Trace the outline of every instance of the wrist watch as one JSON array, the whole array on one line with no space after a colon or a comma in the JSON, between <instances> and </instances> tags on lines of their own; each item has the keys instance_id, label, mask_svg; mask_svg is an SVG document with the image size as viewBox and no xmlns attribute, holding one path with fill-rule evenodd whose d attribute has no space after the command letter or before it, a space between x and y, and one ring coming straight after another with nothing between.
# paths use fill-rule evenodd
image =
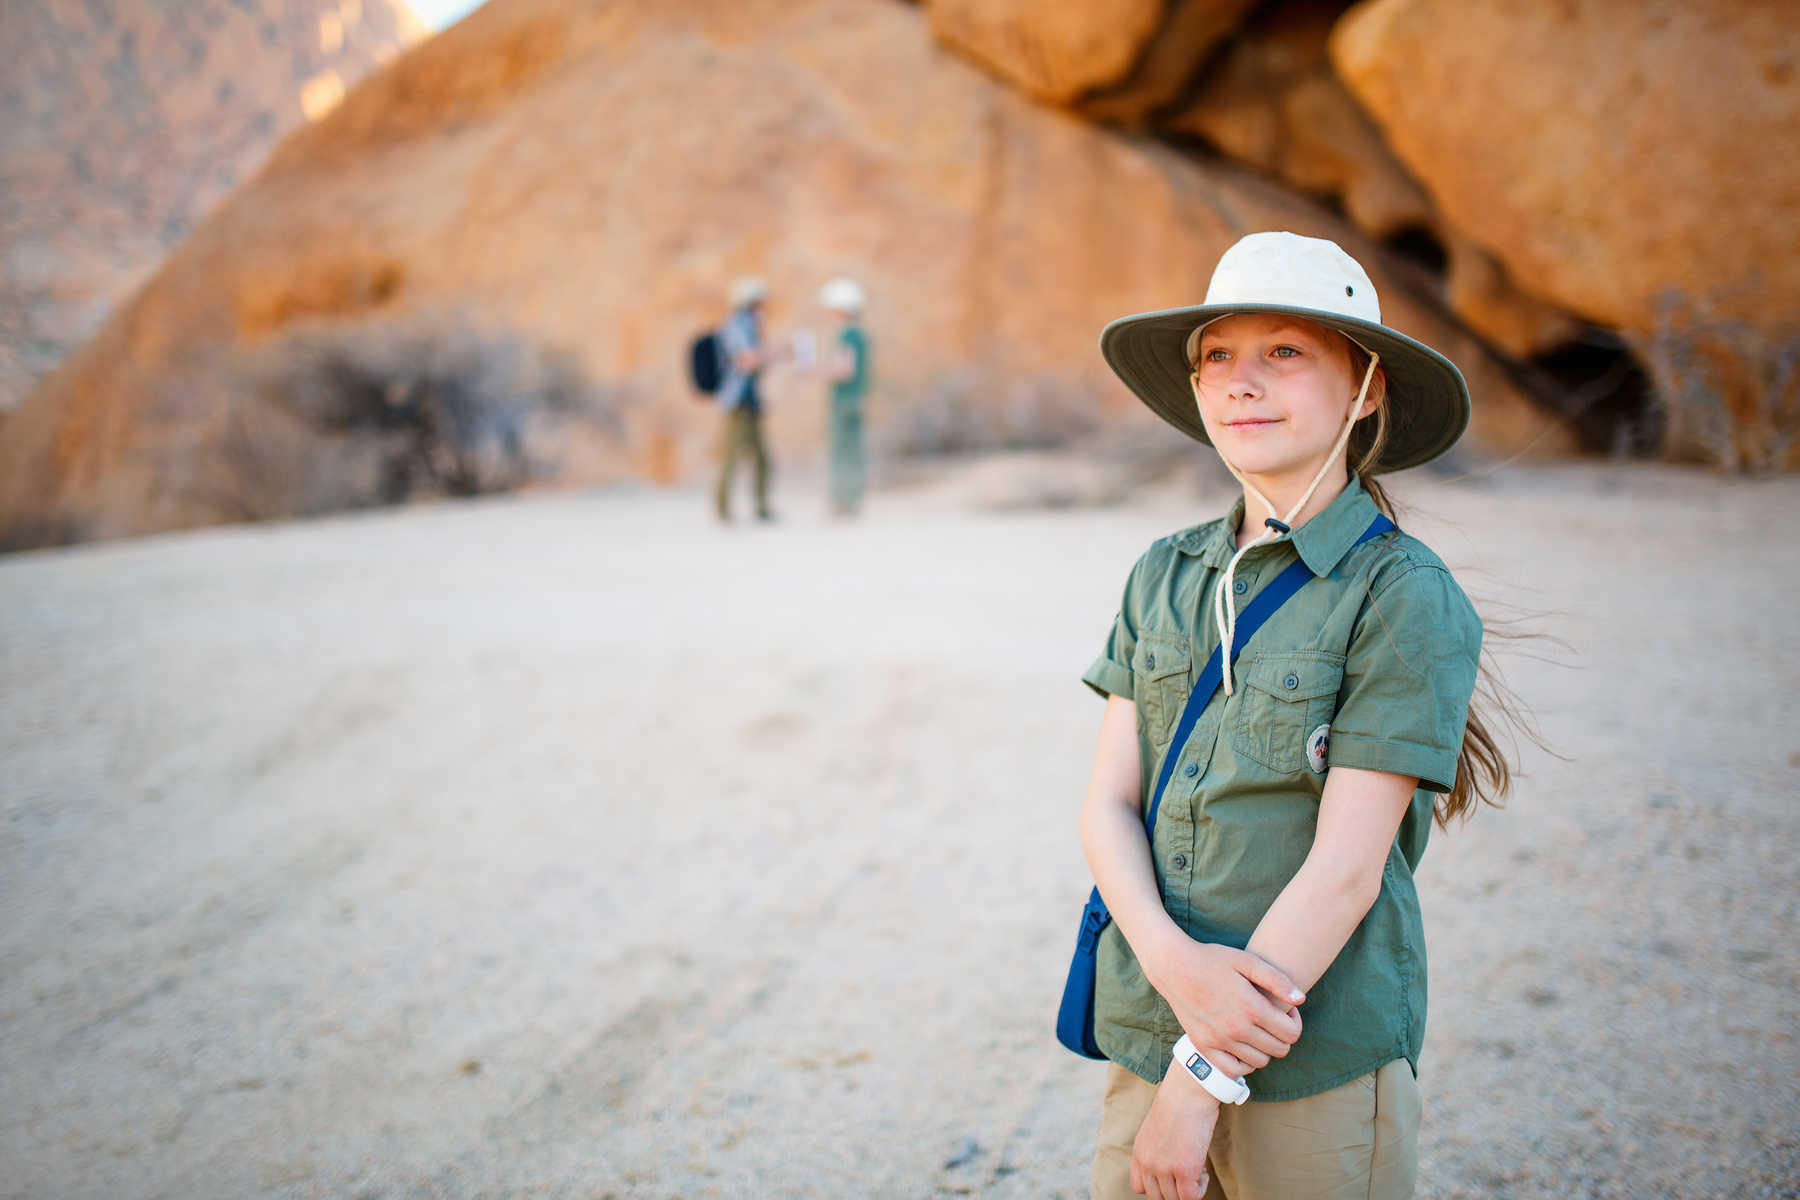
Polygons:
<instances>
[{"instance_id":1,"label":"wrist watch","mask_svg":"<svg viewBox=\"0 0 1800 1200\"><path fill-rule=\"evenodd\" d=\"M1220 1102L1228 1104L1242 1104L1249 1098L1250 1090L1242 1078L1231 1077L1208 1060L1196 1048L1185 1032L1175 1044L1173 1051L1174 1064L1185 1071Z\"/></svg>"}]
</instances>

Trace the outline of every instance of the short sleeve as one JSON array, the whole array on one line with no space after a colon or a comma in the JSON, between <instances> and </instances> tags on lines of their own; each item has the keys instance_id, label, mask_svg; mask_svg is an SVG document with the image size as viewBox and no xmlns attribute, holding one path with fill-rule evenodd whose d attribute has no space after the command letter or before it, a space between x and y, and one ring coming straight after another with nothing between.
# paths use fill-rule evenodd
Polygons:
<instances>
[{"instance_id":1,"label":"short sleeve","mask_svg":"<svg viewBox=\"0 0 1800 1200\"><path fill-rule=\"evenodd\" d=\"M1349 647L1337 712L1331 724L1329 764L1416 776L1425 791L1446 792L1452 790L1478 664L1483 626L1471 603L1447 570L1435 564L1416 564L1372 597L1360 616Z\"/></svg>"},{"instance_id":2,"label":"short sleeve","mask_svg":"<svg viewBox=\"0 0 1800 1200\"><path fill-rule=\"evenodd\" d=\"M1137 608L1138 578L1142 563L1142 559L1128 577L1121 601L1121 605L1102 651L1082 676L1082 681L1101 696L1118 696L1125 699L1135 699L1130 664L1135 648L1138 627Z\"/></svg>"}]
</instances>

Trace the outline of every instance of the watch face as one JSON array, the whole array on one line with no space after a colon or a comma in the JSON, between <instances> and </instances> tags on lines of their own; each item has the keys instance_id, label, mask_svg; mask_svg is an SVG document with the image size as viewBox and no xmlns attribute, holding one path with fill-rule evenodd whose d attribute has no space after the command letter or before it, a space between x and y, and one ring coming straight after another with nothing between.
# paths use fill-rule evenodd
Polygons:
<instances>
[{"instance_id":1,"label":"watch face","mask_svg":"<svg viewBox=\"0 0 1800 1200\"><path fill-rule=\"evenodd\" d=\"M1198 1053L1194 1053L1187 1061L1187 1066L1190 1072L1198 1079L1204 1081L1212 1072L1211 1064Z\"/></svg>"}]
</instances>

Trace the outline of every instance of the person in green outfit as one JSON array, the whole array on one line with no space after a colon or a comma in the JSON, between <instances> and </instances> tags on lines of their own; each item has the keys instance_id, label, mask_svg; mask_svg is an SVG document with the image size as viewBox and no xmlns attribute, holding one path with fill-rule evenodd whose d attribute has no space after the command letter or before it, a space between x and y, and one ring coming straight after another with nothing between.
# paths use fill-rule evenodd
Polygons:
<instances>
[{"instance_id":1,"label":"person in green outfit","mask_svg":"<svg viewBox=\"0 0 1800 1200\"><path fill-rule=\"evenodd\" d=\"M819 293L822 306L836 315L840 323L835 340L825 359L825 375L830 384L828 417L829 483L830 507L834 516L854 516L860 509L866 483L866 456L864 436L864 405L869 379L870 345L861 323L864 301L863 289L852 279L840 277L830 280Z\"/></svg>"}]
</instances>

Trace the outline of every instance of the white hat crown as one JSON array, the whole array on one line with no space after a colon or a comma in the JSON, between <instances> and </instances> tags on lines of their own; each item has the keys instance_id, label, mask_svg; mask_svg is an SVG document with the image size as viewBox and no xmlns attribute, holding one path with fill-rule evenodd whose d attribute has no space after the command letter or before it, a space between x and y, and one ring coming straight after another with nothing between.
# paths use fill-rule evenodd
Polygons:
<instances>
[{"instance_id":1,"label":"white hat crown","mask_svg":"<svg viewBox=\"0 0 1800 1200\"><path fill-rule=\"evenodd\" d=\"M751 303L763 300L767 297L768 287L766 281L759 277L751 276L738 279L733 283L730 294L730 302L733 308L740 308Z\"/></svg>"},{"instance_id":2,"label":"white hat crown","mask_svg":"<svg viewBox=\"0 0 1800 1200\"><path fill-rule=\"evenodd\" d=\"M1204 305L1268 305L1321 311L1377 324L1381 321L1377 291L1362 267L1334 242L1285 232L1261 232L1244 236L1224 253L1212 275Z\"/></svg>"},{"instance_id":3,"label":"white hat crown","mask_svg":"<svg viewBox=\"0 0 1800 1200\"><path fill-rule=\"evenodd\" d=\"M820 302L823 307L839 312L856 313L863 309L865 302L863 290L856 281L847 277L837 277L827 282L822 288L820 294Z\"/></svg>"}]
</instances>

